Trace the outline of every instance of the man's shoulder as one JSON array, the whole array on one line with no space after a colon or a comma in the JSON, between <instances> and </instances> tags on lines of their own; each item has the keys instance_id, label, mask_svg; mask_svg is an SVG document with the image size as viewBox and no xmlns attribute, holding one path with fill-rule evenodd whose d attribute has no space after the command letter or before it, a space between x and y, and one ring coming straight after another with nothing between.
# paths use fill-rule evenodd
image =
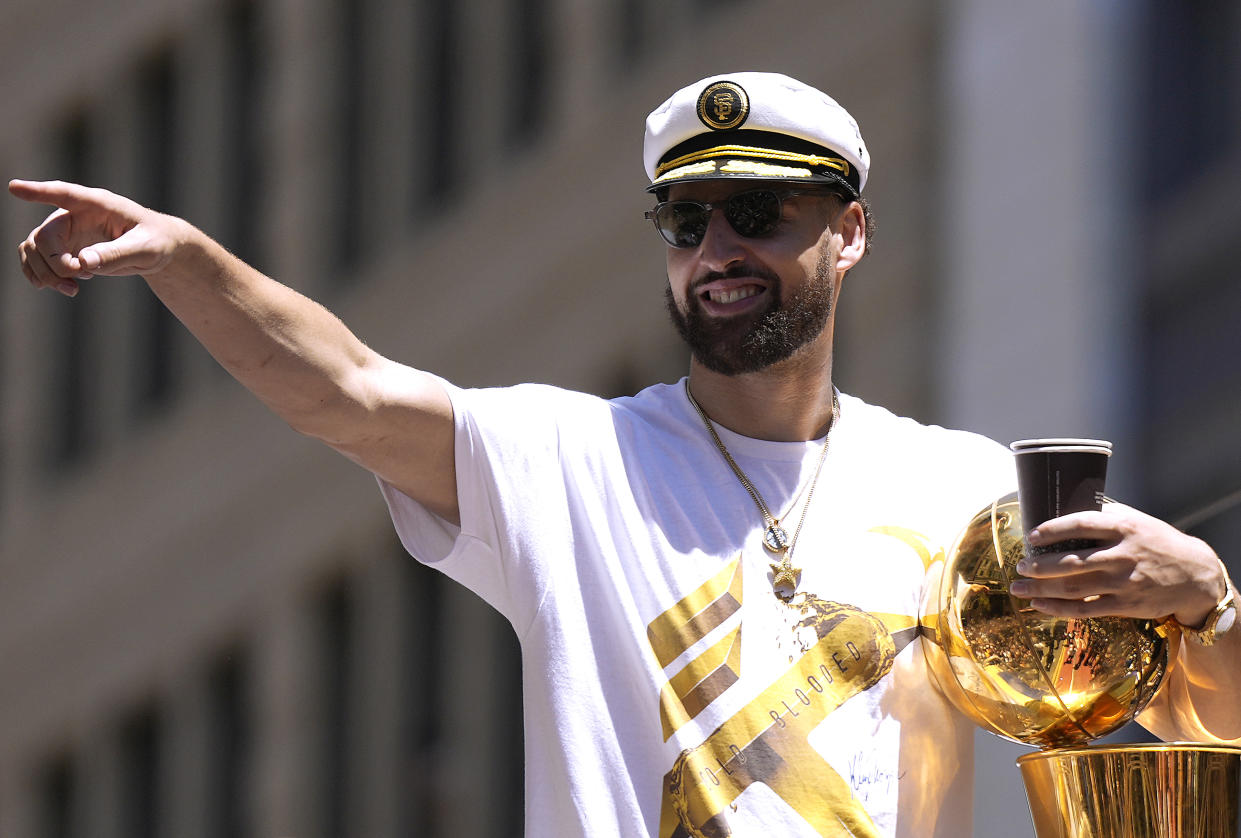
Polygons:
<instances>
[{"instance_id":1,"label":"man's shoulder","mask_svg":"<svg viewBox=\"0 0 1241 838\"><path fill-rule=\"evenodd\" d=\"M638 414L653 413L664 413L686 399L683 379L673 383L656 383L649 385L632 395L622 396L610 399L610 403L614 409Z\"/></svg>"},{"instance_id":2,"label":"man's shoulder","mask_svg":"<svg viewBox=\"0 0 1241 838\"><path fill-rule=\"evenodd\" d=\"M551 384L534 382L527 382L510 385L498 386L465 387L454 385L448 385L449 395L455 406L473 409L477 408L558 413L566 409L606 409L606 400L596 395Z\"/></svg>"},{"instance_id":3,"label":"man's shoulder","mask_svg":"<svg viewBox=\"0 0 1241 838\"><path fill-rule=\"evenodd\" d=\"M913 418L899 415L884 407L868 403L859 398L841 394L842 417L849 416L849 435L855 445L885 450L887 457L905 457L923 460L956 460L964 462L985 462L1006 465L1011 461L1011 455L1004 446L990 438L975 432L925 423Z\"/></svg>"},{"instance_id":4,"label":"man's shoulder","mask_svg":"<svg viewBox=\"0 0 1241 838\"><path fill-rule=\"evenodd\" d=\"M537 425L560 428L559 433L590 435L600 433L602 423L611 426L620 434L623 427L631 432L670 430L683 423L686 410L678 401L686 399L680 384L654 384L633 395L608 397L544 383L521 383L502 387L464 388L448 384L448 392L458 417L489 425L498 422L509 425Z\"/></svg>"},{"instance_id":5,"label":"man's shoulder","mask_svg":"<svg viewBox=\"0 0 1241 838\"><path fill-rule=\"evenodd\" d=\"M1015 475L1011 454L1006 447L982 434L923 423L857 399L842 398L842 417L853 420L842 424L843 465L854 477L857 490L883 496L895 509L903 499L930 516L924 520L964 520L984 504L1015 489Z\"/></svg>"}]
</instances>

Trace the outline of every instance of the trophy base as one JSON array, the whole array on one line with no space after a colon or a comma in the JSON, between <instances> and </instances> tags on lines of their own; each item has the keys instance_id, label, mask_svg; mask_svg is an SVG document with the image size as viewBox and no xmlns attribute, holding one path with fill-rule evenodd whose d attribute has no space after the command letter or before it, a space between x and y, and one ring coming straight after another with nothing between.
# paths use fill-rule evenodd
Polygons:
<instances>
[{"instance_id":1,"label":"trophy base","mask_svg":"<svg viewBox=\"0 0 1241 838\"><path fill-rule=\"evenodd\" d=\"M1187 743L1169 743L1086 747L1032 753L1018 758L1038 838L1237 838L1239 823L1238 809L1241 798L1241 748Z\"/></svg>"}]
</instances>

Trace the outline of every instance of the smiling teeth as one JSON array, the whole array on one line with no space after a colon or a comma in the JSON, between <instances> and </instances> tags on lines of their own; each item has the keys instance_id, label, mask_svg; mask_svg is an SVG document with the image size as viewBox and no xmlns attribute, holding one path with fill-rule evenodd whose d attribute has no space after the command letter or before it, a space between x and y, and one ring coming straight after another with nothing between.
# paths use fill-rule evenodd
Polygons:
<instances>
[{"instance_id":1,"label":"smiling teeth","mask_svg":"<svg viewBox=\"0 0 1241 838\"><path fill-rule=\"evenodd\" d=\"M753 296L759 293L758 289L751 286L737 289L720 291L714 291L709 292L709 298L712 302L725 304L730 303Z\"/></svg>"}]
</instances>

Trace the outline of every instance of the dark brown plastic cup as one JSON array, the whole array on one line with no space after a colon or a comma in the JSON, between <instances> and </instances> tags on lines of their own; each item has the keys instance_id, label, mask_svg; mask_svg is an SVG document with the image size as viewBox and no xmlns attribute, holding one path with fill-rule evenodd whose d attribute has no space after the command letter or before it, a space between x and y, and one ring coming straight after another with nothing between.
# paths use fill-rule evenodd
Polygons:
<instances>
[{"instance_id":1,"label":"dark brown plastic cup","mask_svg":"<svg viewBox=\"0 0 1241 838\"><path fill-rule=\"evenodd\" d=\"M1009 445L1016 459L1019 504L1025 532L1051 519L1076 512L1102 509L1108 461L1111 453L1112 443L1102 440L1067 438L1022 439ZM1095 546L1091 541L1069 541L1033 549L1034 553L1058 552Z\"/></svg>"}]
</instances>

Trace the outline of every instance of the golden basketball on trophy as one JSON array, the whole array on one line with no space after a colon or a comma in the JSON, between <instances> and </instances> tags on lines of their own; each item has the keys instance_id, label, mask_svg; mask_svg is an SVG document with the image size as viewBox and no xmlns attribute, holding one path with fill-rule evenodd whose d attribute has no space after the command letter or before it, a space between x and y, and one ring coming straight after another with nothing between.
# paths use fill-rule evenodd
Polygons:
<instances>
[{"instance_id":1,"label":"golden basketball on trophy","mask_svg":"<svg viewBox=\"0 0 1241 838\"><path fill-rule=\"evenodd\" d=\"M1041 613L1008 591L1018 576L1016 566L1029 549L1024 539L1023 514L1031 526L1068 512L1102 507L1103 475L1111 445L1097 440L1029 440L1012 444L1019 466L1019 492L998 499L971 518L942 563L933 565L923 605L922 626L927 663L942 692L965 715L986 731L1042 750L1019 758L1037 836L1043 838L1234 838L1238 827L1238 795L1241 790L1241 749L1184 743L1083 747L1130 722L1155 695L1180 642L1179 632L1163 630L1157 621L1114 617L1066 618Z\"/></svg>"}]
</instances>

